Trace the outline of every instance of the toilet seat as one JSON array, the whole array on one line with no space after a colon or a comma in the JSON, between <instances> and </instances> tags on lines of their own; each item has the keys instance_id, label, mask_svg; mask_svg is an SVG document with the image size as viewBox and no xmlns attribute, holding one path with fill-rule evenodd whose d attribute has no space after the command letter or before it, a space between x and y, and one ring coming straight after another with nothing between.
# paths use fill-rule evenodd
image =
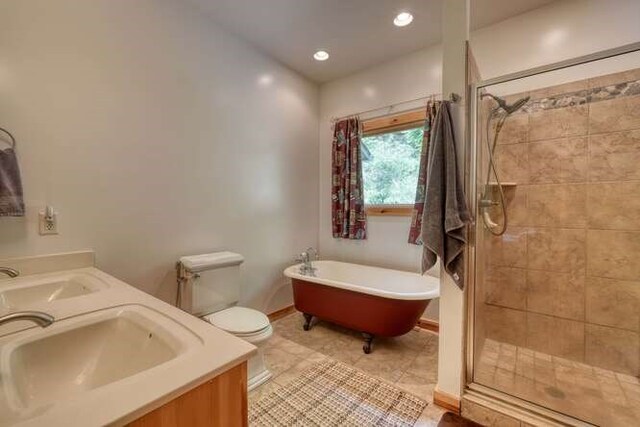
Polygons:
<instances>
[{"instance_id":1,"label":"toilet seat","mask_svg":"<svg viewBox=\"0 0 640 427\"><path fill-rule=\"evenodd\" d=\"M221 311L209 314L202 318L213 325L223 330L239 337L243 337L259 335L271 327L268 317L264 313L250 308L234 306Z\"/></svg>"}]
</instances>

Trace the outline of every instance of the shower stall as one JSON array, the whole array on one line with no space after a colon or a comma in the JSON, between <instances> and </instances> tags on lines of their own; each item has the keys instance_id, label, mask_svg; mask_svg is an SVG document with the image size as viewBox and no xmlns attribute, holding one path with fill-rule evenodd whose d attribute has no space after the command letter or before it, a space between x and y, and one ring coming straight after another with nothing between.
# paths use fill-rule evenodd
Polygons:
<instances>
[{"instance_id":1,"label":"shower stall","mask_svg":"<svg viewBox=\"0 0 640 427\"><path fill-rule=\"evenodd\" d=\"M472 86L471 101L472 141L469 159L470 185L476 222L469 262L473 273L469 289L469 338L467 344L467 388L470 395L482 396L531 411L543 418L573 424L585 423L606 426L640 426L640 43L479 83Z\"/></svg>"}]
</instances>

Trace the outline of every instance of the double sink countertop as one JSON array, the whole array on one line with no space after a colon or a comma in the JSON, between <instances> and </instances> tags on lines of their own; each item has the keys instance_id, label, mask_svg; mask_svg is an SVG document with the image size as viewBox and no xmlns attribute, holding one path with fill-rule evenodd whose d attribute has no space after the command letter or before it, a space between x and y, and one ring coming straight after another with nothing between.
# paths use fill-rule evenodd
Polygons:
<instances>
[{"instance_id":1,"label":"double sink countertop","mask_svg":"<svg viewBox=\"0 0 640 427\"><path fill-rule=\"evenodd\" d=\"M28 274L14 279L0 279L0 315L18 311L43 311L56 319L50 327L42 328L28 321L11 322L0 326L0 426L82 426L123 425L136 419L246 360L257 351L254 346L93 267L93 253L84 252L33 258L30 262L18 261L11 263Z\"/></svg>"}]
</instances>

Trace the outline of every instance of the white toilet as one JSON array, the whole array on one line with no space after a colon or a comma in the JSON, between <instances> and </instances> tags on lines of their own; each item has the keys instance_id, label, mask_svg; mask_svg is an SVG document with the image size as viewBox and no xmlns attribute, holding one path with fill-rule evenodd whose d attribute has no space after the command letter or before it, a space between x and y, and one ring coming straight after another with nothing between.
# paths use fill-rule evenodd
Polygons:
<instances>
[{"instance_id":1,"label":"white toilet","mask_svg":"<svg viewBox=\"0 0 640 427\"><path fill-rule=\"evenodd\" d=\"M241 274L240 266L244 260L241 255L230 252L217 252L215 253L181 257L178 265L180 282L179 297L180 307L219 328L249 342L258 348L258 353L248 361L248 389L252 390L264 383L270 378L271 374L264 364L263 348L273 331L268 318L264 313L256 310L236 305L240 298Z\"/></svg>"}]
</instances>

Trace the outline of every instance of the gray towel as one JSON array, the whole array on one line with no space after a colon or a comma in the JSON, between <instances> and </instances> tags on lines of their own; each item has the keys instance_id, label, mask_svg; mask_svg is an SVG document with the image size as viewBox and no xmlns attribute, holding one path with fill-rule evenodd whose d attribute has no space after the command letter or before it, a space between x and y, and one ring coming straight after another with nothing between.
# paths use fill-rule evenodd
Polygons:
<instances>
[{"instance_id":1,"label":"gray towel","mask_svg":"<svg viewBox=\"0 0 640 427\"><path fill-rule=\"evenodd\" d=\"M25 210L23 199L23 194L19 167L16 155L13 148L0 150L0 217L5 216L13 216L15 217L24 216Z\"/></svg>"},{"instance_id":2,"label":"gray towel","mask_svg":"<svg viewBox=\"0 0 640 427\"><path fill-rule=\"evenodd\" d=\"M443 101L437 114L429 143L427 149L427 175L426 180L425 203L423 214L421 235L424 243L422 263L422 269L423 273L434 265L439 257L443 260L445 270L461 289L464 285L464 268L463 251L466 243L465 226L471 219L458 174L455 142L451 120L449 101Z\"/></svg>"}]
</instances>

